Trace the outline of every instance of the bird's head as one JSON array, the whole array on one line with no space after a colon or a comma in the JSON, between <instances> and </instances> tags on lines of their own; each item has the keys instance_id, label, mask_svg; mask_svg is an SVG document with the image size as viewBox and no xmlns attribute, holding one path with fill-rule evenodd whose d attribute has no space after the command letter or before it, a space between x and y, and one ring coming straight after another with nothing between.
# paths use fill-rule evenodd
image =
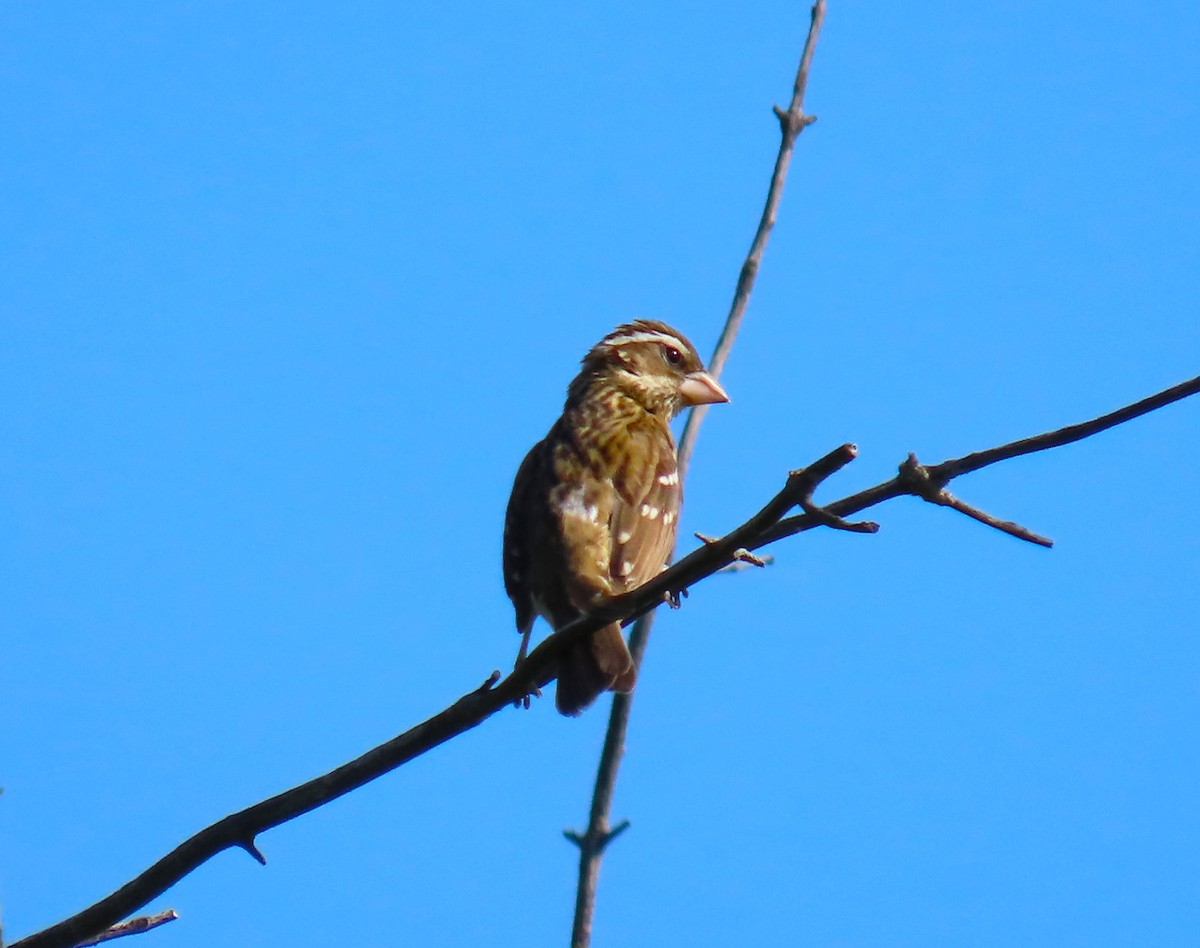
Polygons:
<instances>
[{"instance_id":1,"label":"bird's head","mask_svg":"<svg viewBox=\"0 0 1200 948\"><path fill-rule=\"evenodd\" d=\"M582 362L582 370L572 389L578 384L587 385L599 379L631 398L647 410L668 420L685 407L707 403L728 402L729 397L718 383L706 370L693 345L682 333L659 321L640 319L617 327L590 349Z\"/></svg>"}]
</instances>

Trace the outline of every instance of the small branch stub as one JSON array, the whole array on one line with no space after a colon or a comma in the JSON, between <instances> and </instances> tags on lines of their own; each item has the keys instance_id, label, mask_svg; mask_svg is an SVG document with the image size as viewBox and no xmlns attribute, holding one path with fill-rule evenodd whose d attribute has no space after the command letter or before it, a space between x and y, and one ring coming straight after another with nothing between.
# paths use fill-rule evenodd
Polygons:
<instances>
[{"instance_id":1,"label":"small branch stub","mask_svg":"<svg viewBox=\"0 0 1200 948\"><path fill-rule=\"evenodd\" d=\"M880 527L876 521L864 521L852 522L836 515L812 501L810 497L803 497L799 504L803 510L819 523L832 529L848 532L873 534L878 532Z\"/></svg>"},{"instance_id":2,"label":"small branch stub","mask_svg":"<svg viewBox=\"0 0 1200 948\"><path fill-rule=\"evenodd\" d=\"M601 852L613 841L630 827L631 823L628 819L624 819L619 824L606 834L601 844Z\"/></svg>"},{"instance_id":3,"label":"small branch stub","mask_svg":"<svg viewBox=\"0 0 1200 948\"><path fill-rule=\"evenodd\" d=\"M240 841L238 845L261 865L265 866L267 862L266 858L258 848L254 839L252 838L248 840Z\"/></svg>"},{"instance_id":4,"label":"small branch stub","mask_svg":"<svg viewBox=\"0 0 1200 948\"><path fill-rule=\"evenodd\" d=\"M476 693L484 693L490 691L502 677L502 673L498 669L492 671L489 677L476 689Z\"/></svg>"},{"instance_id":5,"label":"small branch stub","mask_svg":"<svg viewBox=\"0 0 1200 948\"><path fill-rule=\"evenodd\" d=\"M767 560L752 553L747 549L743 547L734 551L733 558L736 561L744 562L760 568L767 566Z\"/></svg>"},{"instance_id":6,"label":"small branch stub","mask_svg":"<svg viewBox=\"0 0 1200 948\"><path fill-rule=\"evenodd\" d=\"M575 845L582 851L592 855L602 854L609 844L628 829L632 823L626 818L610 830L605 831L599 830L594 837L584 834L572 829L564 830L563 834L566 839Z\"/></svg>"},{"instance_id":7,"label":"small branch stub","mask_svg":"<svg viewBox=\"0 0 1200 948\"><path fill-rule=\"evenodd\" d=\"M78 943L74 948L86 948L119 938L148 931L180 918L174 909L168 909L163 912L150 916L141 917L125 921L112 926L97 936Z\"/></svg>"},{"instance_id":8,"label":"small branch stub","mask_svg":"<svg viewBox=\"0 0 1200 948\"><path fill-rule=\"evenodd\" d=\"M773 111L780 123L782 135L788 140L793 140L808 126L816 122L816 116L802 113L798 114L775 105Z\"/></svg>"}]
</instances>

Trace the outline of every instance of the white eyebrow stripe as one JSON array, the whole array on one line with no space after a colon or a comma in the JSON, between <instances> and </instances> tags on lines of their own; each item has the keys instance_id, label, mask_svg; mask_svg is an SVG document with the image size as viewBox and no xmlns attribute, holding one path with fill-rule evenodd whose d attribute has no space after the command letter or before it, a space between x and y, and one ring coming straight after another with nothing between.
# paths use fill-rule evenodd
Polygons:
<instances>
[{"instance_id":1,"label":"white eyebrow stripe","mask_svg":"<svg viewBox=\"0 0 1200 948\"><path fill-rule=\"evenodd\" d=\"M646 342L651 342L671 346L682 351L689 351L689 347L679 338L667 333L659 332L638 331L608 337L604 342L613 346Z\"/></svg>"}]
</instances>

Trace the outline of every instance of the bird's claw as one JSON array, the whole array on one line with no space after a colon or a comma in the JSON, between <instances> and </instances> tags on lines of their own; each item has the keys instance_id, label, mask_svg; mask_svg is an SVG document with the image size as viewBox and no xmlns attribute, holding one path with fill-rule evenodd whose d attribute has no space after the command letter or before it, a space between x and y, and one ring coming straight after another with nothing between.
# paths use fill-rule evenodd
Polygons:
<instances>
[{"instance_id":1,"label":"bird's claw","mask_svg":"<svg viewBox=\"0 0 1200 948\"><path fill-rule=\"evenodd\" d=\"M521 708L527 710L531 707L531 698L542 698L542 692L540 687L534 686L529 693L514 702L514 707Z\"/></svg>"}]
</instances>

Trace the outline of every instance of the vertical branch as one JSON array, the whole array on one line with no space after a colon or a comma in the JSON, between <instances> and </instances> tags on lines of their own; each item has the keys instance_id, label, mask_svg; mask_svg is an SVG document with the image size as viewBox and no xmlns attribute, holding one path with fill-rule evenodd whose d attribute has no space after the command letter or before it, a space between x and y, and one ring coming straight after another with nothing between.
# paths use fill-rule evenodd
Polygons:
<instances>
[{"instance_id":1,"label":"vertical branch","mask_svg":"<svg viewBox=\"0 0 1200 948\"><path fill-rule=\"evenodd\" d=\"M816 117L804 114L803 105L811 62L825 13L826 0L817 0L812 7L810 28L801 57L789 106L786 110L773 107L781 127L781 142L760 220L747 256L740 271L730 309L708 366L713 377L719 377L731 352L751 295L766 246L774 226L796 139L806 127L816 121ZM689 412L681 439L678 454L678 467L681 480L685 477L700 426L710 406L701 404Z\"/></svg>"},{"instance_id":2,"label":"vertical branch","mask_svg":"<svg viewBox=\"0 0 1200 948\"><path fill-rule=\"evenodd\" d=\"M795 79L791 101L787 109L773 108L781 127L781 140L760 220L745 261L740 271L731 306L708 367L713 376L718 378L727 361L743 319L774 223L797 137L816 117L805 114L803 106L811 63L825 15L827 0L815 0L811 10L810 25ZM572 948L589 948L600 865L606 845L629 825L627 820L614 830L609 828L609 816L632 707L632 694L616 694L613 699L610 718L598 768L587 830L582 834L569 832L565 835L580 847L580 866L571 941ZM678 449L678 466L681 483L685 477L700 427L709 406L703 405L690 409ZM652 627L654 611L636 620L628 642L635 663L640 670Z\"/></svg>"}]
</instances>

